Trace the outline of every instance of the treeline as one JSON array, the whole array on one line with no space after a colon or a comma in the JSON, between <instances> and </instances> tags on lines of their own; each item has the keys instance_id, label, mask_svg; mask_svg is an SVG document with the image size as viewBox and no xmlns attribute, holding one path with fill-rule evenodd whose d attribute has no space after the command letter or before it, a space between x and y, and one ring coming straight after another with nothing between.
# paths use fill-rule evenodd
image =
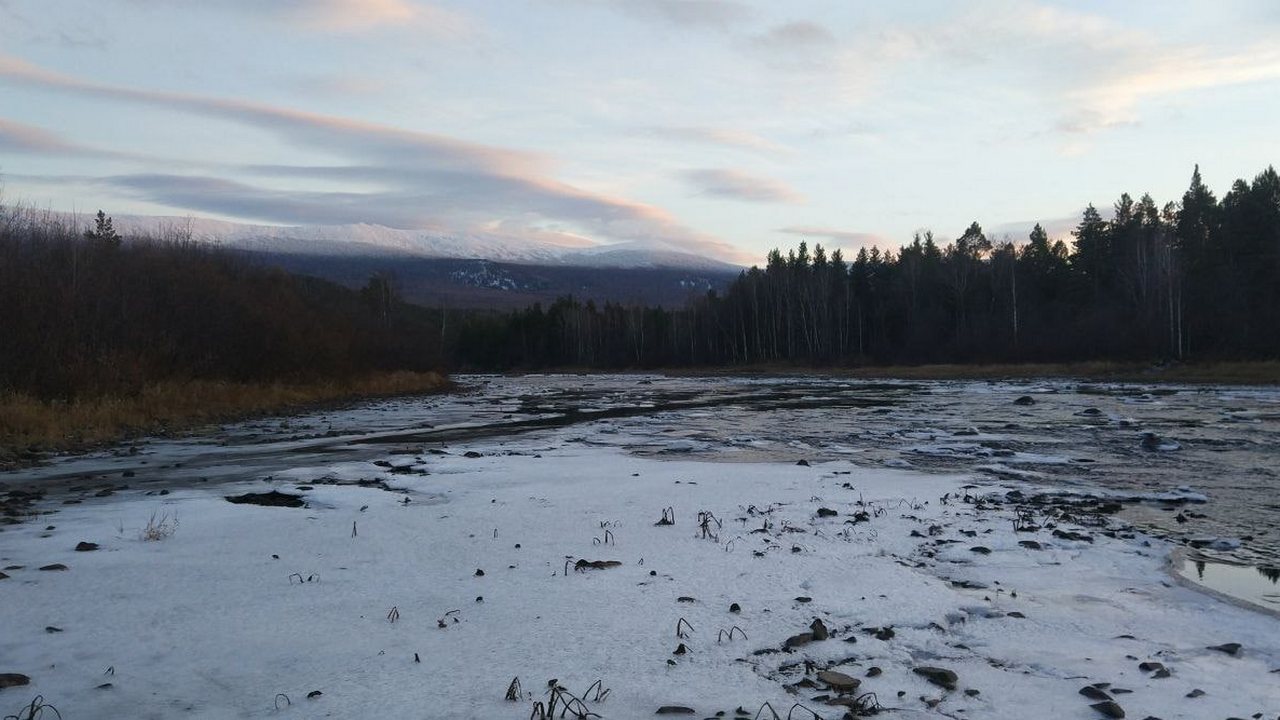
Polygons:
<instances>
[{"instance_id":1,"label":"treeline","mask_svg":"<svg viewBox=\"0 0 1280 720\"><path fill-rule=\"evenodd\" d=\"M1120 196L1108 220L1091 204L1073 232L1073 245L1051 240L1038 224L1024 243L990 239L976 221L952 242L941 245L926 231L896 251L862 250L851 260L803 243L785 256L774 250L764 266L745 271L723 295L712 293L682 309L632 308L565 300L508 314L465 317L452 350L453 361L462 367L493 369L552 367L655 367L769 363L824 364L1196 359L1207 360L1280 358L1280 176L1270 167L1248 182L1238 179L1221 201L1202 183L1198 167L1181 202L1158 205L1151 196Z\"/></svg>"},{"instance_id":2,"label":"treeline","mask_svg":"<svg viewBox=\"0 0 1280 720\"><path fill-rule=\"evenodd\" d=\"M259 266L239 255L193 242L189 230L177 226L151 237L121 238L102 212L89 229L65 216L0 205L0 394L15 393L48 401L130 395L160 381L216 380L242 383L339 381L384 371L428 371L442 367L439 313L401 303L388 277L375 276L361 292Z\"/></svg>"}]
</instances>

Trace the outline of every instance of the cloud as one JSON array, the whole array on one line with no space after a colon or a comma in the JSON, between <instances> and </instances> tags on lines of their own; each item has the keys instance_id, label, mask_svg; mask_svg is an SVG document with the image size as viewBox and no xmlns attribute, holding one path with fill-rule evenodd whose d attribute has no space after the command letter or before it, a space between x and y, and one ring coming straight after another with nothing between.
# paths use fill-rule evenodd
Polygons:
<instances>
[{"instance_id":1,"label":"cloud","mask_svg":"<svg viewBox=\"0 0 1280 720\"><path fill-rule=\"evenodd\" d=\"M89 148L64 141L55 134L40 128L0 118L0 150L13 153L57 155L81 155L93 152Z\"/></svg>"},{"instance_id":2,"label":"cloud","mask_svg":"<svg viewBox=\"0 0 1280 720\"><path fill-rule=\"evenodd\" d=\"M437 37L468 35L474 30L470 18L435 3L417 0L220 0L216 2L201 0L133 0L136 4L166 7L192 6L201 10L223 10L255 15L284 25L291 30L331 34L357 34L388 29L401 29L428 33Z\"/></svg>"},{"instance_id":3,"label":"cloud","mask_svg":"<svg viewBox=\"0 0 1280 720\"><path fill-rule=\"evenodd\" d=\"M841 246L859 248L877 246L888 246L890 241L886 237L873 233L845 230L820 226L801 225L778 228L776 232L808 238L822 238Z\"/></svg>"},{"instance_id":4,"label":"cloud","mask_svg":"<svg viewBox=\"0 0 1280 720\"><path fill-rule=\"evenodd\" d=\"M776 203L799 204L804 202L804 197L780 181L751 175L740 170L720 168L689 169L683 173L683 178L701 193L721 198L760 203Z\"/></svg>"},{"instance_id":5,"label":"cloud","mask_svg":"<svg viewBox=\"0 0 1280 720\"><path fill-rule=\"evenodd\" d=\"M645 134L664 139L682 142L699 143L771 153L786 152L788 148L752 132L731 128L692 126L655 126L644 130Z\"/></svg>"},{"instance_id":6,"label":"cloud","mask_svg":"<svg viewBox=\"0 0 1280 720\"><path fill-rule=\"evenodd\" d=\"M599 6L610 7L642 19L682 27L699 27L723 30L747 20L751 14L750 9L746 4L732 0L580 0Z\"/></svg>"},{"instance_id":7,"label":"cloud","mask_svg":"<svg viewBox=\"0 0 1280 720\"><path fill-rule=\"evenodd\" d=\"M675 241L687 244L691 250L719 256L735 252L728 244L686 227L661 207L582 189L553 178L554 164L547 156L350 119L243 101L102 85L54 73L12 57L0 56L0 79L90 97L151 106L235 122L273 133L279 140L308 152L343 155L350 164L320 166L284 165L231 168L242 174L299 180L335 180L360 181L378 187L368 192L324 192L301 189L280 190L225 177L155 173L101 178L101 183L154 203L269 222L302 224L368 222L409 229L427 224L469 228L498 218L537 231L549 226L615 241ZM56 140L45 136L25 139L28 144Z\"/></svg>"},{"instance_id":8,"label":"cloud","mask_svg":"<svg viewBox=\"0 0 1280 720\"><path fill-rule=\"evenodd\" d=\"M835 36L826 28L813 22L797 21L775 26L766 32L753 38L752 41L757 47L773 51L789 51L831 46L837 42Z\"/></svg>"}]
</instances>

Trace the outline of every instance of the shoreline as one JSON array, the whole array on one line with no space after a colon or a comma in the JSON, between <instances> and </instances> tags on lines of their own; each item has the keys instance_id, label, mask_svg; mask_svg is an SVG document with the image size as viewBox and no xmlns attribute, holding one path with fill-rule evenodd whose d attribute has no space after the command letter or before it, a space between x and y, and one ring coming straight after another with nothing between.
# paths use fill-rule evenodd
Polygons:
<instances>
[{"instance_id":1,"label":"shoreline","mask_svg":"<svg viewBox=\"0 0 1280 720\"><path fill-rule=\"evenodd\" d=\"M102 396L71 403L49 403L18 394L0 395L0 472L42 465L50 456L87 454L146 437L169 437L199 434L216 425L333 409L338 410L375 399L446 393L457 386L443 373L397 371L363 376L352 380L305 383L240 383L217 381L167 382L153 385L132 396Z\"/></svg>"}]
</instances>

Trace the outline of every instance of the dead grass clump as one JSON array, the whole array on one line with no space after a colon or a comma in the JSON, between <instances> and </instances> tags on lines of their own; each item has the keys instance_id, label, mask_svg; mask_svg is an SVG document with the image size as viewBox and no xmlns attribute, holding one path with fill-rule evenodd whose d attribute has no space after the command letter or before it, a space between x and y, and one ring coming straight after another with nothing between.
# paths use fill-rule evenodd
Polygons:
<instances>
[{"instance_id":1,"label":"dead grass clump","mask_svg":"<svg viewBox=\"0 0 1280 720\"><path fill-rule=\"evenodd\" d=\"M37 695L30 703L14 714L4 716L3 720L41 720L47 711L61 720L60 712L52 705L45 703L42 695Z\"/></svg>"},{"instance_id":2,"label":"dead grass clump","mask_svg":"<svg viewBox=\"0 0 1280 720\"><path fill-rule=\"evenodd\" d=\"M174 535L178 529L179 523L177 516L171 516L166 513L158 516L154 511L147 523L140 532L140 539L149 542L165 540Z\"/></svg>"},{"instance_id":3,"label":"dead grass clump","mask_svg":"<svg viewBox=\"0 0 1280 720\"><path fill-rule=\"evenodd\" d=\"M70 401L44 401L25 393L0 394L0 449L24 450L33 446L48 451L77 449L140 435L177 431L208 424L271 414L284 414L310 406L368 398L434 392L450 388L450 381L440 373L400 371L376 374L342 381L335 380L307 383L244 383L209 380L172 380L153 383L134 393L101 395Z\"/></svg>"}]
</instances>

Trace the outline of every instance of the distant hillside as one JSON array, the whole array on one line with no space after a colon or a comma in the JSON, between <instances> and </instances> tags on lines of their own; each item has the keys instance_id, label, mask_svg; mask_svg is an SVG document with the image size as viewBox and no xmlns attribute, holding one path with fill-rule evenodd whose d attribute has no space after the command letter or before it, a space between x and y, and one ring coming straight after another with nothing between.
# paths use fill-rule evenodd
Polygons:
<instances>
[{"instance_id":1,"label":"distant hillside","mask_svg":"<svg viewBox=\"0 0 1280 720\"><path fill-rule=\"evenodd\" d=\"M505 309L523 308L539 301L545 305L568 294L582 300L675 308L683 307L690 299L704 296L709 290L724 291L738 274L735 268L678 269L671 267L598 267L519 264L472 259L439 259L398 256L337 256L267 253L253 253L249 258L301 274L325 279L353 288L363 287L374 274L389 274L398 292L408 302L431 307Z\"/></svg>"}]
</instances>

